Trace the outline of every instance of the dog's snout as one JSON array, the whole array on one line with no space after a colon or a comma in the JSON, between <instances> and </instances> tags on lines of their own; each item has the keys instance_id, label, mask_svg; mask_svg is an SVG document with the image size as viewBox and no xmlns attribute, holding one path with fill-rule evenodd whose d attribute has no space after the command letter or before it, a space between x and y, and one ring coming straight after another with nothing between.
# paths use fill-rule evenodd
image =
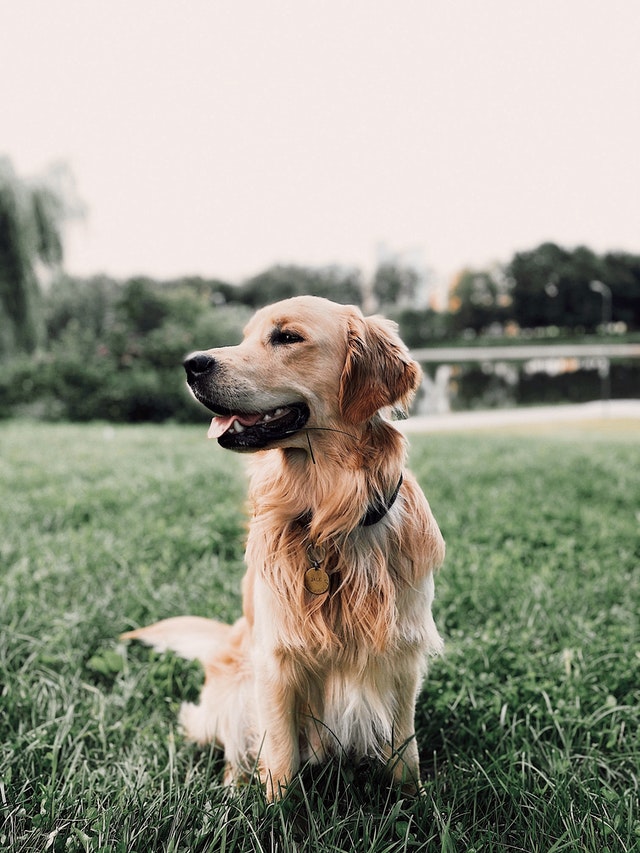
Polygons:
<instances>
[{"instance_id":1,"label":"dog's snout","mask_svg":"<svg viewBox=\"0 0 640 853\"><path fill-rule=\"evenodd\" d=\"M205 353L200 352L196 352L186 358L183 364L189 380L197 378L212 371L216 363L215 359L211 356Z\"/></svg>"}]
</instances>

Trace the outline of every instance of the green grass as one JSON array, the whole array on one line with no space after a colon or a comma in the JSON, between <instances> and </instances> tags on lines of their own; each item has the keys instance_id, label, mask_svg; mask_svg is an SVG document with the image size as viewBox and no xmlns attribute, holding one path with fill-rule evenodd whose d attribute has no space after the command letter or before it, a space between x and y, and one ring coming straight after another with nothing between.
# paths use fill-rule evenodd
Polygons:
<instances>
[{"instance_id":1,"label":"green grass","mask_svg":"<svg viewBox=\"0 0 640 853\"><path fill-rule=\"evenodd\" d=\"M417 728L425 780L425 797L412 802L389 788L374 767L343 761L300 774L283 804L267 807L255 784L228 796L220 786L221 760L213 750L198 750L181 740L175 724L179 702L196 697L202 674L197 666L135 646L119 646L116 635L132 626L183 612L232 619L238 614L244 531L242 459L206 443L203 428L70 426L7 422L0 429L0 850L21 851L314 851L388 853L399 851L592 851L617 853L640 849L639 781L640 663L640 442L636 433L585 429L538 435L474 434L412 437L412 461L448 542L448 558L437 580L436 618L448 644L445 657L435 662L418 705Z\"/></svg>"}]
</instances>

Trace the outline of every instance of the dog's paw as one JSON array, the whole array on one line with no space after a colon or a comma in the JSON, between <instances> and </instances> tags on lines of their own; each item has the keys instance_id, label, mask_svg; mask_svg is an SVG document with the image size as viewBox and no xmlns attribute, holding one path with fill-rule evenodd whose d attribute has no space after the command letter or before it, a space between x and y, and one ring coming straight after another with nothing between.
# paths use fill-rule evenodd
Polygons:
<instances>
[{"instance_id":1,"label":"dog's paw","mask_svg":"<svg viewBox=\"0 0 640 853\"><path fill-rule=\"evenodd\" d=\"M286 775L277 775L263 767L259 768L259 776L265 792L265 797L268 803L272 803L277 802L283 799L286 793L289 781Z\"/></svg>"},{"instance_id":2,"label":"dog's paw","mask_svg":"<svg viewBox=\"0 0 640 853\"><path fill-rule=\"evenodd\" d=\"M426 787L422 781L418 780L417 782L413 781L403 783L400 788L403 795L412 798L417 799L426 797L427 793Z\"/></svg>"}]
</instances>

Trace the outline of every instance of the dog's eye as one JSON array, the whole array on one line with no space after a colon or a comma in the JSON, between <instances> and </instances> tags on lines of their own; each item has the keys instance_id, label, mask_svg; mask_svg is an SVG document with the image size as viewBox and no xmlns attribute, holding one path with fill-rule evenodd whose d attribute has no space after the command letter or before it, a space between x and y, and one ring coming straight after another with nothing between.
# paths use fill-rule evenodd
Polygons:
<instances>
[{"instance_id":1,"label":"dog's eye","mask_svg":"<svg viewBox=\"0 0 640 853\"><path fill-rule=\"evenodd\" d=\"M303 342L304 338L296 332L275 329L272 333L270 340L273 345L286 345Z\"/></svg>"}]
</instances>

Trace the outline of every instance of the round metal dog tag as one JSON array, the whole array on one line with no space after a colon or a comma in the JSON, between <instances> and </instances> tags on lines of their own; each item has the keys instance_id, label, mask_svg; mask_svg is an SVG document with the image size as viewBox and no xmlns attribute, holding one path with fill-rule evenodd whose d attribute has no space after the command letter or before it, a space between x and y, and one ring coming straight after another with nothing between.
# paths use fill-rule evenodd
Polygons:
<instances>
[{"instance_id":1,"label":"round metal dog tag","mask_svg":"<svg viewBox=\"0 0 640 853\"><path fill-rule=\"evenodd\" d=\"M323 569L317 568L312 568L306 571L304 583L307 590L311 593L316 595L320 595L326 592L329 588L329 575Z\"/></svg>"}]
</instances>

